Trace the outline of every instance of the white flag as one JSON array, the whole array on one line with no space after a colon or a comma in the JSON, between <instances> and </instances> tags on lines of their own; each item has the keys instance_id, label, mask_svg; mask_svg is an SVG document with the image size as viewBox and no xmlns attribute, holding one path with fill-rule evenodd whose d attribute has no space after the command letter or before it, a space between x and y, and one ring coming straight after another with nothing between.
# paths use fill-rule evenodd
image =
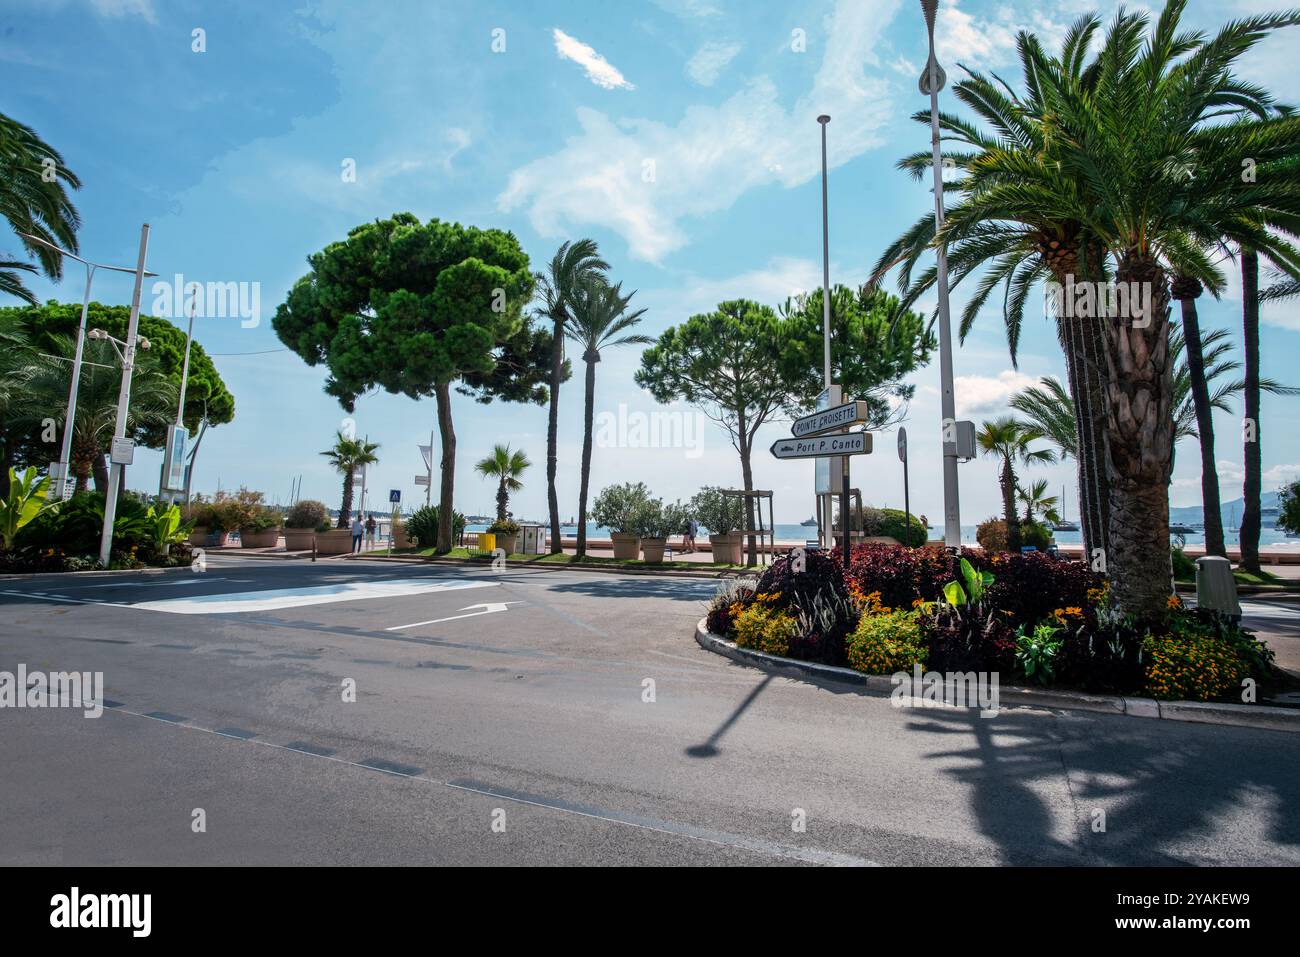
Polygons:
<instances>
[{"instance_id":1,"label":"white flag","mask_svg":"<svg viewBox=\"0 0 1300 957\"><path fill-rule=\"evenodd\" d=\"M432 446L420 445L418 447L423 458L426 469L432 469Z\"/></svg>"}]
</instances>

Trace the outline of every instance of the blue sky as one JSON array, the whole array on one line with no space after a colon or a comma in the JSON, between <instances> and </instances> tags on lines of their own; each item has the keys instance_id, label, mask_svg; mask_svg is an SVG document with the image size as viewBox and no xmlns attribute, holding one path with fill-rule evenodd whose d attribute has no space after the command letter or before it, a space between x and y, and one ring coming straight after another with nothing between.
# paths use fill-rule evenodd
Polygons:
<instances>
[{"instance_id":1,"label":"blue sky","mask_svg":"<svg viewBox=\"0 0 1300 957\"><path fill-rule=\"evenodd\" d=\"M651 335L729 297L772 303L821 283L818 113L830 113L831 281L858 284L885 244L926 209L930 193L892 167L898 157L928 144L927 131L907 118L925 103L915 90L926 42L917 4L903 0L774 3L674 0L641 3L191 2L184 0L6 0L0 13L0 110L36 128L81 176L82 252L98 261L133 264L141 222L151 223L150 269L199 281L261 283L261 322L200 318L196 332L237 398L237 419L205 438L195 482L204 491L245 484L282 500L299 473L305 495L337 505L338 481L320 456L345 414L321 390L324 374L281 349L269 321L308 256L361 222L400 211L513 230L539 268L563 239L591 235L646 313ZM1014 33L1031 28L1051 43L1083 9L1112 13L1113 4L947 1L940 8L940 59L954 77L958 60L1014 78ZM456 503L465 511L490 511L493 492L471 465L498 440L524 448L535 464L514 504L516 515L545 514L545 410L459 400L455 412L459 445ZM989 312L955 356L959 415L980 420L1003 411L1007 395L1044 374L1064 374L1052 328L1045 319L1025 332L1019 369L1011 369L998 315ZM686 498L704 484L739 485L740 465L723 432L708 426L699 449L596 448L592 487L639 478L665 499ZM353 417L358 431L383 445L371 487L417 496L418 451L434 424L434 403L380 394L362 398ZM909 411L914 509L940 516L938 360L913 378L919 389ZM1294 399L1265 397L1262 427L1266 490L1300 474ZM774 490L778 521L799 521L811 512L812 465L774 461L764 452L755 458L756 484ZM638 349L608 352L598 371L597 412L650 412L659 407L632 383ZM1295 383L1300 307L1267 309L1262 341L1264 374ZM581 424L581 377L562 392L560 494L564 515L576 512ZM883 435L873 456L855 462L855 482L876 505L902 506L902 479L892 435ZM1271 39L1246 62L1244 73L1287 97L1300 33ZM998 511L995 465L978 460L962 466L963 520L972 524ZM1240 495L1240 412L1216 417L1224 500ZM1178 447L1172 503L1199 502L1199 459L1192 443ZM1239 345L1239 285L1228 263L1229 288L1221 303L1202 300L1203 323L1230 329ZM1266 0L1212 5L1191 0L1191 26L1283 5ZM130 279L101 275L94 290L100 301L129 303ZM39 297L79 300L82 280L71 271L62 285L36 281ZM159 456L145 452L129 472L131 487L155 487ZM1056 489L1069 485L1067 511L1077 515L1072 467L1039 468ZM205 52L192 51L194 30L204 30ZM355 161L355 183L340 175L347 160ZM774 424L763 444L785 433Z\"/></svg>"}]
</instances>

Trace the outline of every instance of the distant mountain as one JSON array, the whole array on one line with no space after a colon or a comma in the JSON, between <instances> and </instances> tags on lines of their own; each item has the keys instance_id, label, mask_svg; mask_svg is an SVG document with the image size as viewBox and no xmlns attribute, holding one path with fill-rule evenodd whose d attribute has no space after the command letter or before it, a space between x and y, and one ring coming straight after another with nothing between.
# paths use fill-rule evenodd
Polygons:
<instances>
[{"instance_id":1,"label":"distant mountain","mask_svg":"<svg viewBox=\"0 0 1300 957\"><path fill-rule=\"evenodd\" d=\"M1204 524L1204 508L1199 506L1175 507L1170 509L1170 523L1191 525ZM1244 508L1244 498L1238 498L1229 502L1221 502L1221 514L1224 527L1235 529L1239 524ZM1261 493L1261 508L1277 508L1279 504L1279 491Z\"/></svg>"}]
</instances>

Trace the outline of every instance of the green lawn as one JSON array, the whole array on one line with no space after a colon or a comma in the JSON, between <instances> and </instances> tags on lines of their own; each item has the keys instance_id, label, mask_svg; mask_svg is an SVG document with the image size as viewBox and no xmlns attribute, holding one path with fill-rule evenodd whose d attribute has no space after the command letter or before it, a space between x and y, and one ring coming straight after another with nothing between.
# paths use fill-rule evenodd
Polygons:
<instances>
[{"instance_id":1,"label":"green lawn","mask_svg":"<svg viewBox=\"0 0 1300 957\"><path fill-rule=\"evenodd\" d=\"M1256 586L1261 585L1290 585L1294 586L1294 580L1283 578L1263 570L1258 574L1234 567L1233 574L1235 580L1238 585ZM1177 578L1178 584L1195 585L1195 578Z\"/></svg>"},{"instance_id":2,"label":"green lawn","mask_svg":"<svg viewBox=\"0 0 1300 957\"><path fill-rule=\"evenodd\" d=\"M672 561L648 564L638 559L631 560L589 555L580 560L573 554L534 554L514 553L506 556L507 563L516 564L572 565L577 566L589 565L690 570L705 572L712 570L744 570L746 566L738 565ZM393 550L392 555L435 557L486 562L491 560L490 554L458 547L443 555L435 555L433 548L422 549L412 548ZM363 553L370 556L381 556L389 554L385 549Z\"/></svg>"}]
</instances>

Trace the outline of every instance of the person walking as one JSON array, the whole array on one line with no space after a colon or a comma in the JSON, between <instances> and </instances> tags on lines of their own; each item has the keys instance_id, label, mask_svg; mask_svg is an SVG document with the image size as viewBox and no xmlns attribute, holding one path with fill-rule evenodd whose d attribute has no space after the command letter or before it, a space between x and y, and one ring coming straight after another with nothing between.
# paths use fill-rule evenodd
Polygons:
<instances>
[{"instance_id":1,"label":"person walking","mask_svg":"<svg viewBox=\"0 0 1300 957\"><path fill-rule=\"evenodd\" d=\"M373 515L368 515L365 525L368 547L375 548L376 532L376 523Z\"/></svg>"},{"instance_id":2,"label":"person walking","mask_svg":"<svg viewBox=\"0 0 1300 957\"><path fill-rule=\"evenodd\" d=\"M355 516L351 524L352 546L352 553L358 553L361 551L364 528L359 511Z\"/></svg>"},{"instance_id":3,"label":"person walking","mask_svg":"<svg viewBox=\"0 0 1300 957\"><path fill-rule=\"evenodd\" d=\"M696 549L696 537L698 533L699 525L698 521L693 517L687 520L683 538L683 552L695 553Z\"/></svg>"}]
</instances>

